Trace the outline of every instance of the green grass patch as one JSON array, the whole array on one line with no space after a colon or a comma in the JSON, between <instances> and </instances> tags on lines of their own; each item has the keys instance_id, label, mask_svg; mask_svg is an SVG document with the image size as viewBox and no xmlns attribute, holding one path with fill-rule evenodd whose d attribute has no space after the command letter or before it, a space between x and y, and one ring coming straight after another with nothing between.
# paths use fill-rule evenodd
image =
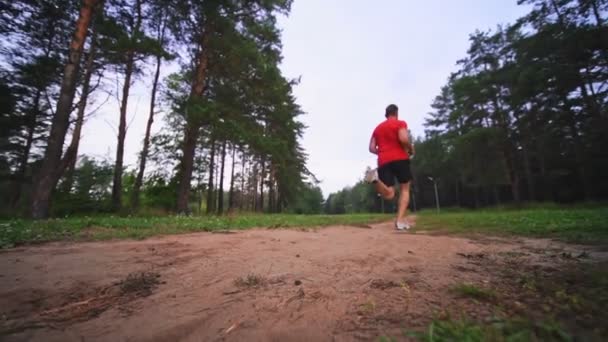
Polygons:
<instances>
[{"instance_id":1,"label":"green grass patch","mask_svg":"<svg viewBox=\"0 0 608 342\"><path fill-rule=\"evenodd\" d=\"M336 215L302 215L280 214L265 215L259 214L244 214L233 216L200 216L125 217L109 216L75 217L37 221L17 219L0 221L0 248L7 248L22 244L62 240L88 240L123 239L141 239L152 236L196 232L205 232L248 229L253 228L273 228L316 227L332 225L359 225L385 221L389 219L390 215L368 214Z\"/></svg>"},{"instance_id":2,"label":"green grass patch","mask_svg":"<svg viewBox=\"0 0 608 342\"><path fill-rule=\"evenodd\" d=\"M472 342L493 341L497 342L508 341L516 342L533 341L570 341L573 339L556 324L551 322L536 323L525 320L495 320L494 322L482 324L467 320L436 320L430 324L425 332L410 333L406 335L417 338L419 341L432 342L445 341Z\"/></svg>"},{"instance_id":3,"label":"green grass patch","mask_svg":"<svg viewBox=\"0 0 608 342\"><path fill-rule=\"evenodd\" d=\"M463 297L471 298L482 301L486 301L490 302L497 299L497 295L495 291L491 289L481 288L471 284L460 284L453 286L450 290L451 292Z\"/></svg>"},{"instance_id":4,"label":"green grass patch","mask_svg":"<svg viewBox=\"0 0 608 342\"><path fill-rule=\"evenodd\" d=\"M473 211L449 211L438 213L429 210L421 212L418 217L418 228L424 230L436 230L457 233L488 233L498 235L506 235L511 234L534 237L557 238L571 242L588 243L608 243L608 207L603 207L553 207L526 209L492 209Z\"/></svg>"}]
</instances>

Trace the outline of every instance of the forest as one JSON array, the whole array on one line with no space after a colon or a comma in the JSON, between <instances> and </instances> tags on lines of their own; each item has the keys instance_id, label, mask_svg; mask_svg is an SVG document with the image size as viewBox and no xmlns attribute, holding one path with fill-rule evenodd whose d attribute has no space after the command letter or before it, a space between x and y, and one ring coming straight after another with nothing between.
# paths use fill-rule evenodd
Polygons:
<instances>
[{"instance_id":1,"label":"forest","mask_svg":"<svg viewBox=\"0 0 608 342\"><path fill-rule=\"evenodd\" d=\"M105 213L136 214L253 212L338 213L394 211L394 203L383 201L362 182L323 198L318 179L306 167L307 155L300 141L306 128L300 118L305 114L293 94L300 79L288 79L281 73L282 49L277 17L289 14L291 0L237 1L157 0L21 0L2 3L0 21L0 88L0 172L0 216L41 218L77 214ZM606 130L608 126L608 2L595 0L520 0L518 4L529 6L531 12L510 24L470 34L470 47L432 102L432 111L426 114L425 132L416 132L411 209L435 207L435 184L441 206L478 207L534 202L604 201L608 195L608 158ZM116 152L110 159L78 153L83 128L107 101L117 101ZM148 117L136 165L125 165L124 149L129 127L128 107L134 106L131 91L136 82L144 84L151 98L146 110ZM161 78L162 69L178 65L175 72ZM408 120L407 105L402 103L403 119Z\"/></svg>"},{"instance_id":2,"label":"forest","mask_svg":"<svg viewBox=\"0 0 608 342\"><path fill-rule=\"evenodd\" d=\"M0 341L505 341L608 341L608 133L608 0L381 1L245 0L0 0ZM415 148L409 212L396 212L395 201L383 201L355 166L375 157L368 153L368 117L382 118L383 108L364 114L394 87L400 118L408 122ZM412 113L413 103L399 103L401 89L418 89L428 113ZM420 61L395 59L396 45ZM338 189L357 177L362 180L324 198L322 189ZM507 19L510 23L471 33L478 26ZM412 81L434 73L441 75L424 86ZM400 130L392 147L409 145ZM310 131L316 134L322 152L308 139ZM345 110L344 93L358 108ZM437 47L453 55L432 54L425 50ZM299 58L305 61L290 69L285 61ZM287 35L289 24L298 27L296 36ZM104 119L113 133L101 134ZM382 39L391 32L404 39ZM101 156L92 144L110 151ZM133 120L139 108L143 120ZM330 74L327 67L343 69Z\"/></svg>"},{"instance_id":3,"label":"forest","mask_svg":"<svg viewBox=\"0 0 608 342\"><path fill-rule=\"evenodd\" d=\"M0 21L0 85L2 89L0 105L0 186L2 215L41 218L74 214L105 213L222 213L226 211L270 212L319 210L322 198L313 175L306 168L306 154L299 141L305 128L298 118L303 113L292 92L299 79L288 79L280 72L281 44L277 17L289 14L292 0L223 1L168 0L21 0L2 3ZM108 100L119 102L116 129L116 155L111 160L79 154L83 127ZM124 148L129 126L128 108L133 105L131 90L136 82L143 83L150 95L147 124L137 165L125 166ZM311 192L318 200L317 209L299 209L298 194L301 190ZM161 71L170 64L179 66L176 72L161 79Z\"/></svg>"},{"instance_id":4,"label":"forest","mask_svg":"<svg viewBox=\"0 0 608 342\"><path fill-rule=\"evenodd\" d=\"M411 208L435 208L434 182L437 183L440 205L473 208L530 202L554 202L565 203L608 200L608 134L608 2L595 0L519 0L518 4L531 6L531 11L513 23L485 31L476 31L470 35L470 47L432 103L432 110L426 117L424 135L415 138L416 154L411 162L414 175ZM394 209L394 203L383 203L363 182L328 196L324 211L333 213L378 211ZM405 108L400 118L407 121L410 114Z\"/></svg>"}]
</instances>

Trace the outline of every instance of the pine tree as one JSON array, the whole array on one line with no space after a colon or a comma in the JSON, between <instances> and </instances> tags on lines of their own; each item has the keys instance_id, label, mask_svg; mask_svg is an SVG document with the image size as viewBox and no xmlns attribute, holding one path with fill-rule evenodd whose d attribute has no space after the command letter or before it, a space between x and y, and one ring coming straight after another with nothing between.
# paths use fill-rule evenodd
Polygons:
<instances>
[{"instance_id":1,"label":"pine tree","mask_svg":"<svg viewBox=\"0 0 608 342\"><path fill-rule=\"evenodd\" d=\"M94 13L98 6L100 0L84 0L78 19L75 25L75 32L70 44L68 57L64 69L60 92L55 112L52 119L50 133L41 166L34 178L30 210L31 218L39 219L48 217L49 213L51 195L60 175L56 174L61 162L62 150L69 123L69 119L79 74L79 70L83 48Z\"/></svg>"}]
</instances>

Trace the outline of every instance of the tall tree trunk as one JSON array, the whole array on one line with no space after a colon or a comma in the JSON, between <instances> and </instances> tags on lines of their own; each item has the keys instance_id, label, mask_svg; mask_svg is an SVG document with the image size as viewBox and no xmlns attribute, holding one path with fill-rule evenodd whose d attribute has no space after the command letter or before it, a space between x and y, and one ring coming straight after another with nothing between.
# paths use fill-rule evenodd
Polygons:
<instances>
[{"instance_id":1,"label":"tall tree trunk","mask_svg":"<svg viewBox=\"0 0 608 342\"><path fill-rule=\"evenodd\" d=\"M151 130L154 120L156 99L162 61L162 57L160 53L156 57L156 70L154 75L151 93L150 109L144 138L142 151L140 157L140 163L138 173L134 184L131 201L132 210L138 210L140 203L140 193L144 175L149 150ZM161 46L165 44L166 20L165 12L164 11L162 21L158 28L157 39ZM200 210L200 206L202 199L199 200L199 212Z\"/></svg>"},{"instance_id":2,"label":"tall tree trunk","mask_svg":"<svg viewBox=\"0 0 608 342\"><path fill-rule=\"evenodd\" d=\"M65 67L56 110L52 122L46 150L39 170L34 180L30 210L31 218L40 219L48 217L50 206L51 195L58 179L57 172L61 160L62 150L69 124L69 119L78 78L80 61L89 26L94 13L94 9L102 0L84 0L76 25L76 29L69 48L69 56Z\"/></svg>"},{"instance_id":3,"label":"tall tree trunk","mask_svg":"<svg viewBox=\"0 0 608 342\"><path fill-rule=\"evenodd\" d=\"M526 176L527 181L526 182L528 190L528 200L533 201L537 201L536 185L536 181L534 175L532 171L530 160L529 151L528 147L524 146L522 150L523 154L523 158L524 168Z\"/></svg>"},{"instance_id":4,"label":"tall tree trunk","mask_svg":"<svg viewBox=\"0 0 608 342\"><path fill-rule=\"evenodd\" d=\"M214 167L215 167L214 171L214 175L215 181L214 179L213 197L213 201L212 212L216 212L218 205L219 180L219 176L220 158L221 160L220 151L221 153L220 145L217 145L217 149L215 157Z\"/></svg>"},{"instance_id":5,"label":"tall tree trunk","mask_svg":"<svg viewBox=\"0 0 608 342\"><path fill-rule=\"evenodd\" d=\"M591 2L592 8L596 21L598 27L602 27L603 25L603 20L600 14L598 3L596 0L592 0Z\"/></svg>"},{"instance_id":6,"label":"tall tree trunk","mask_svg":"<svg viewBox=\"0 0 608 342\"><path fill-rule=\"evenodd\" d=\"M494 96L493 100L498 126L502 131L504 135L502 143L502 153L506 166L511 188L512 195L514 202L519 203L521 199L519 188L520 182L520 178L518 170L514 151L516 150L512 139L509 138L509 130L510 132L507 116L500 106L498 97Z\"/></svg>"},{"instance_id":7,"label":"tall tree trunk","mask_svg":"<svg viewBox=\"0 0 608 342\"><path fill-rule=\"evenodd\" d=\"M204 161L203 163L204 157L204 149L197 149L199 155L197 159L198 163L196 168L197 188L196 194L197 202L197 206L196 213L200 215L202 212L202 205L205 194L203 190L202 183L203 185L205 173L203 169Z\"/></svg>"},{"instance_id":8,"label":"tall tree trunk","mask_svg":"<svg viewBox=\"0 0 608 342\"><path fill-rule=\"evenodd\" d=\"M540 172L540 186L541 188L540 193L542 197L541 200L546 201L550 199L557 200L553 196L550 188L548 184L547 164L545 159L546 154L540 139L535 143L535 148L537 152Z\"/></svg>"},{"instance_id":9,"label":"tall tree trunk","mask_svg":"<svg viewBox=\"0 0 608 342\"><path fill-rule=\"evenodd\" d=\"M43 114L40 110L40 103L43 91L46 89L39 85L36 89L33 106L32 105L30 116L28 114L26 143L23 152L19 161L19 167L15 178L13 190L13 197L9 203L11 208L15 209L21 199L23 194L28 165L37 125L37 118ZM48 41L44 50L44 58L49 58L52 50L55 48L55 33L51 33L51 36L48 37Z\"/></svg>"},{"instance_id":10,"label":"tall tree trunk","mask_svg":"<svg viewBox=\"0 0 608 342\"><path fill-rule=\"evenodd\" d=\"M268 186L269 184L268 195L268 210L271 214L272 213L276 212L275 207L275 183L274 185L275 179L275 170L274 166L271 161L270 166L269 181Z\"/></svg>"},{"instance_id":11,"label":"tall tree trunk","mask_svg":"<svg viewBox=\"0 0 608 342\"><path fill-rule=\"evenodd\" d=\"M575 163L575 167L582 187L584 199L588 201L591 197L591 189L592 185L588 175L584 154L582 149L583 145L578 129L576 126L577 121L578 121L574 111L566 94L561 94L562 100L564 102L565 110L568 114L568 123L573 139Z\"/></svg>"},{"instance_id":12,"label":"tall tree trunk","mask_svg":"<svg viewBox=\"0 0 608 342\"><path fill-rule=\"evenodd\" d=\"M257 205L258 199L257 195L258 167L257 161L254 159L252 162L251 175L250 179L252 180L252 184L250 184L250 189L251 203L251 211L256 211L257 209Z\"/></svg>"},{"instance_id":13,"label":"tall tree trunk","mask_svg":"<svg viewBox=\"0 0 608 342\"><path fill-rule=\"evenodd\" d=\"M565 21L564 23L563 17L560 11L559 12L559 7L555 1L556 0L550 0L552 6L557 16L559 22L561 26L565 27Z\"/></svg>"},{"instance_id":14,"label":"tall tree trunk","mask_svg":"<svg viewBox=\"0 0 608 342\"><path fill-rule=\"evenodd\" d=\"M591 193L592 183L589 178L587 170L586 163L584 159L583 152L581 147L582 143L581 143L578 131L574 119L572 119L570 123L570 129L574 139L575 167L582 187L584 200L588 200L591 199L592 195Z\"/></svg>"},{"instance_id":15,"label":"tall tree trunk","mask_svg":"<svg viewBox=\"0 0 608 342\"><path fill-rule=\"evenodd\" d=\"M265 171L265 156L262 156L261 160L260 173L260 191L259 210L260 212L264 212L264 189Z\"/></svg>"},{"instance_id":16,"label":"tall tree trunk","mask_svg":"<svg viewBox=\"0 0 608 342\"><path fill-rule=\"evenodd\" d=\"M65 181L63 185L64 192L70 192L73 184L73 176L77 159L78 152L82 129L84 122L85 112L90 91L90 83L93 72L96 53L97 37L97 29L94 25L91 40L91 44L85 67L85 72L83 80L81 99L78 104L77 113L77 117L70 144L64 154L61 164L61 173L65 173Z\"/></svg>"},{"instance_id":17,"label":"tall tree trunk","mask_svg":"<svg viewBox=\"0 0 608 342\"><path fill-rule=\"evenodd\" d=\"M234 208L234 179L235 173L236 153L236 148L237 147L233 146L232 151L232 157L231 174L230 185L229 194L228 205L230 211Z\"/></svg>"},{"instance_id":18,"label":"tall tree trunk","mask_svg":"<svg viewBox=\"0 0 608 342\"><path fill-rule=\"evenodd\" d=\"M189 204L190 185L193 168L194 156L196 148L198 133L200 131L199 127L192 124L186 124L183 146L183 158L180 167L182 176L178 188L177 209L179 213L189 213L188 202ZM184 177L183 173L189 173L188 177Z\"/></svg>"},{"instance_id":19,"label":"tall tree trunk","mask_svg":"<svg viewBox=\"0 0 608 342\"><path fill-rule=\"evenodd\" d=\"M589 2L591 6L590 8L593 15L596 21L596 25L598 29L602 29L604 25L604 21L600 14L601 12L599 5L597 0L590 0ZM600 52L604 60L605 59L608 63L608 55L605 50L604 50ZM579 0L579 4L580 6L584 5L584 0Z\"/></svg>"},{"instance_id":20,"label":"tall tree trunk","mask_svg":"<svg viewBox=\"0 0 608 342\"><path fill-rule=\"evenodd\" d=\"M127 109L132 77L135 67L135 59L136 55L135 51L132 47L127 53L127 58L125 66L125 78L123 86L120 110L120 115L118 131L118 139L112 191L112 206L115 211L119 211L122 207L122 183L124 156L124 147L127 129L126 124ZM135 5L136 13L136 22L132 28L131 37L131 44L135 43L135 38L138 34L140 30L142 19L141 0L137 0Z\"/></svg>"},{"instance_id":21,"label":"tall tree trunk","mask_svg":"<svg viewBox=\"0 0 608 342\"><path fill-rule=\"evenodd\" d=\"M154 120L156 96L162 61L162 58L159 54L156 58L156 69L152 86L150 106L150 109L144 138L142 151L140 157L140 161L138 173L134 184L131 201L132 210L136 210L139 208L140 200L140 192L143 181L150 142L151 128Z\"/></svg>"},{"instance_id":22,"label":"tall tree trunk","mask_svg":"<svg viewBox=\"0 0 608 342\"><path fill-rule=\"evenodd\" d=\"M492 188L493 195L494 197L494 201L495 205L500 205L501 203L500 198L499 187L498 185L494 185Z\"/></svg>"},{"instance_id":23,"label":"tall tree trunk","mask_svg":"<svg viewBox=\"0 0 608 342\"><path fill-rule=\"evenodd\" d=\"M114 211L119 211L122 206L122 178L123 170L124 146L126 135L126 119L128 99L132 74L134 65L134 58L133 53L129 53L129 60L126 65L125 78L122 92L122 96L120 110L120 115L118 131L118 136L116 156L114 171L112 193L112 207Z\"/></svg>"},{"instance_id":24,"label":"tall tree trunk","mask_svg":"<svg viewBox=\"0 0 608 342\"><path fill-rule=\"evenodd\" d=\"M203 192L201 188L200 189L201 182L198 182L199 187L199 191L197 191L197 200L198 198L197 205L197 209L196 211L198 215L201 215L202 213L203 194Z\"/></svg>"},{"instance_id":25,"label":"tall tree trunk","mask_svg":"<svg viewBox=\"0 0 608 342\"><path fill-rule=\"evenodd\" d=\"M277 212L280 213L281 213L283 209L284 201L283 194L280 187L278 187L278 191L277 208Z\"/></svg>"},{"instance_id":26,"label":"tall tree trunk","mask_svg":"<svg viewBox=\"0 0 608 342\"><path fill-rule=\"evenodd\" d=\"M224 141L222 147L221 157L220 178L219 182L218 201L217 213L220 215L223 214L224 204L224 186L223 188L224 180L225 163L226 151L226 141Z\"/></svg>"},{"instance_id":27,"label":"tall tree trunk","mask_svg":"<svg viewBox=\"0 0 608 342\"><path fill-rule=\"evenodd\" d=\"M459 179L458 179L456 188L457 192L457 196L458 206L460 207L464 207L464 203L463 198L465 193L466 195L466 189L464 189L464 183L462 180L462 176L459 176Z\"/></svg>"},{"instance_id":28,"label":"tall tree trunk","mask_svg":"<svg viewBox=\"0 0 608 342\"><path fill-rule=\"evenodd\" d=\"M194 154L196 146L198 134L202 123L193 115L187 115L186 120L186 127L183 146L183 153L180 168L181 177L178 188L177 207L178 212L183 213L188 213L188 202L190 191L190 184L192 175ZM207 49L209 37L209 29L204 29L202 34L198 53L196 59L196 65L190 95L190 100L203 97L203 93L205 85L208 62L208 56Z\"/></svg>"},{"instance_id":29,"label":"tall tree trunk","mask_svg":"<svg viewBox=\"0 0 608 342\"><path fill-rule=\"evenodd\" d=\"M243 148L241 152L242 154L242 158L241 179L241 189L239 199L240 197L239 205L239 209L242 211L244 209L245 189L246 169L246 155L244 150Z\"/></svg>"},{"instance_id":30,"label":"tall tree trunk","mask_svg":"<svg viewBox=\"0 0 608 342\"><path fill-rule=\"evenodd\" d=\"M214 180L215 158L215 141L212 137L211 147L210 160L209 173L209 177L207 195L207 202L206 213L209 214L213 212L215 208L214 207L214 198L213 192L214 194Z\"/></svg>"},{"instance_id":31,"label":"tall tree trunk","mask_svg":"<svg viewBox=\"0 0 608 342\"><path fill-rule=\"evenodd\" d=\"M519 174L516 167L515 163L515 159L513 154L508 145L503 148L503 157L507 167L507 171L511 187L511 191L514 202L519 203L521 199L519 188L520 179L519 178Z\"/></svg>"}]
</instances>

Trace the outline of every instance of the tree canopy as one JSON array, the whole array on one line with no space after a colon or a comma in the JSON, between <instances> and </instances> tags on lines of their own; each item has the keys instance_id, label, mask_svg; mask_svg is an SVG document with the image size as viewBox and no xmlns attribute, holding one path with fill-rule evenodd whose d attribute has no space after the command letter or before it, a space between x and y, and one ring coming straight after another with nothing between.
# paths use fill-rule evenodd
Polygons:
<instances>
[{"instance_id":1,"label":"tree canopy","mask_svg":"<svg viewBox=\"0 0 608 342\"><path fill-rule=\"evenodd\" d=\"M477 31L470 35L470 46L465 57L457 62L458 70L451 74L433 102L425 122L425 135L416 141L416 154L412 163L414 175L413 194L419 206L434 206L433 184L428 177L438 180L440 199L445 205L474 207L524 201L564 201L605 200L608 195L608 182L604 176L608 171L608 137L605 133L608 128L608 27L606 23L608 0L519 0L520 4L531 4L531 12L510 25L486 31ZM331 203L342 196L340 192L331 196L326 207L332 212L348 210L339 202L337 211ZM371 193L368 203L374 201Z\"/></svg>"},{"instance_id":2,"label":"tree canopy","mask_svg":"<svg viewBox=\"0 0 608 342\"><path fill-rule=\"evenodd\" d=\"M186 212L218 212L239 210L277 212L296 206L299 190L306 191L314 178L306 166L307 155L299 142L305 128L299 119L303 113L292 92L298 81L285 78L279 68L282 45L276 16L289 14L291 0L217 1L183 0L60 0L17 0L4 8L0 20L2 59L0 74L2 125L0 141L0 187L11 194L3 204L7 214L17 212L41 218L66 212L66 203L82 203L69 213L96 211L133 212L145 209ZM96 109L86 105L99 101L107 93L119 99L116 157L114 161L77 155L82 127ZM128 125L126 114L132 85L136 82L150 85L151 97L148 121L139 164L135 171L124 167L124 146ZM160 72L169 60L181 70L161 80ZM151 134L157 113L162 127L160 135ZM113 167L112 187L108 186L107 168ZM115 80L120 80L120 87L111 87Z\"/></svg>"}]
</instances>

